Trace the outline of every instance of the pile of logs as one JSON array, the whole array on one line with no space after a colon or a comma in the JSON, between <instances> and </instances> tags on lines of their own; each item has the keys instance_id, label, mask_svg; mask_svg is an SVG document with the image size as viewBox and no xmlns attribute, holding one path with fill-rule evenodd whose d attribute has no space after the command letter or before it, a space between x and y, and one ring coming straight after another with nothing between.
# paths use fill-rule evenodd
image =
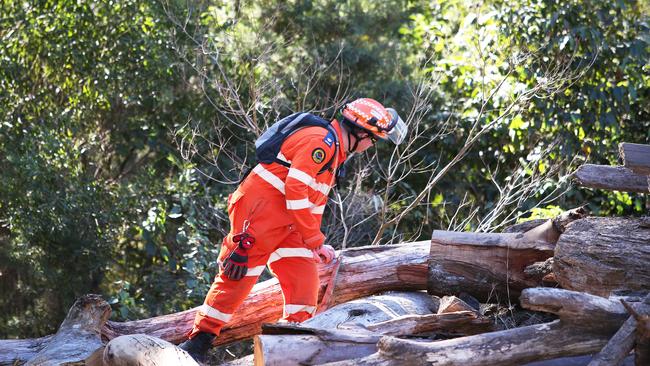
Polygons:
<instances>
[{"instance_id":1,"label":"pile of logs","mask_svg":"<svg viewBox=\"0 0 650 366\"><path fill-rule=\"evenodd\" d=\"M434 231L430 241L349 249L338 253L336 261L318 268L321 281L319 315L299 325L273 324L282 316L282 293L276 279L257 284L229 325L216 340L217 345L254 337L254 355L235 361L230 365L426 365L521 365L535 361L587 355L589 365L619 365L632 352L635 365L650 365L650 220L646 218L615 218L589 217L580 207L566 212L556 218L517 225L502 233L469 233ZM146 319L124 322L108 321L110 306L97 295L86 295L76 302L56 334L38 339L0 340L0 365L48 365L71 364L106 365L197 365L186 353L174 345L183 341L191 327L197 309ZM625 181L634 183L639 191L647 192L650 166L644 145L622 144L621 149L626 168L614 168L626 174ZM545 322L506 329L484 314L487 303L499 303L547 314ZM600 168L584 166L575 174L580 185L597 176L611 182Z\"/></svg>"},{"instance_id":2,"label":"pile of logs","mask_svg":"<svg viewBox=\"0 0 650 366\"><path fill-rule=\"evenodd\" d=\"M301 325L265 325L281 317L281 291L275 279L257 285L236 317L217 340L218 345L255 336L255 356L246 361L265 365L316 364L351 365L435 364L446 365L520 365L531 361L596 353L605 350L591 362L595 365L613 365L607 358L623 359L635 346L637 363L648 361L650 299L639 296L650 289L650 226L642 219L583 217L585 212L577 208L525 231L496 234L434 231L432 241L350 249L340 253L337 261L320 268L323 312ZM76 302L56 335L35 339L0 341L0 365L26 364L37 365L82 362L93 365L151 365L162 360L179 365L196 364L171 343L181 343L191 326L195 310L129 322L106 321L111 309L99 296L88 295ZM493 319L483 316L473 298L483 303L517 301L526 309L554 314L559 318L551 322L495 331Z\"/></svg>"}]
</instances>

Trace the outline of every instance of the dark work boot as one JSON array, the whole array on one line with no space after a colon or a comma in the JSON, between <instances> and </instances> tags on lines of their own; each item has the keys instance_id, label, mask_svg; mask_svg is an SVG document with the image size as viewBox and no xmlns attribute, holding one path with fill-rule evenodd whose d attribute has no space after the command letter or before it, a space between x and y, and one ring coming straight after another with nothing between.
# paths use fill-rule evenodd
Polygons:
<instances>
[{"instance_id":1,"label":"dark work boot","mask_svg":"<svg viewBox=\"0 0 650 366\"><path fill-rule=\"evenodd\" d=\"M198 332L193 338L186 341L180 344L179 347L184 350L195 360L200 363L204 363L206 359L207 352L212 346L212 342L216 336L209 333L202 332Z\"/></svg>"}]
</instances>

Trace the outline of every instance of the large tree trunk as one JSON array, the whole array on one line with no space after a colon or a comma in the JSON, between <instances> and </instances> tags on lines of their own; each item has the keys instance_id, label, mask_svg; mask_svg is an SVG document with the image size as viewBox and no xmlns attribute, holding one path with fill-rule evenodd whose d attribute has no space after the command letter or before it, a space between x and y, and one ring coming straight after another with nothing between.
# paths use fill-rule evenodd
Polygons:
<instances>
[{"instance_id":1,"label":"large tree trunk","mask_svg":"<svg viewBox=\"0 0 650 366\"><path fill-rule=\"evenodd\" d=\"M578 168L574 175L575 179L579 185L586 187L593 188L631 192L646 193L650 192L650 176L637 174L626 168L621 166L611 166L588 164L584 164Z\"/></svg>"},{"instance_id":2,"label":"large tree trunk","mask_svg":"<svg viewBox=\"0 0 650 366\"><path fill-rule=\"evenodd\" d=\"M501 365L499 366L519 365L533 361L598 352L608 339L624 321L627 316L624 308L620 303L596 296L558 289L540 288L523 290L521 301L522 307L533 310L545 310L557 314L561 319L554 322L459 338L434 342L427 342L407 340L390 337L383 337L378 344L378 352L365 358L330 363L337 366L368 365L428 365L449 366L453 365L478 366Z\"/></svg>"},{"instance_id":3,"label":"large tree trunk","mask_svg":"<svg viewBox=\"0 0 650 366\"><path fill-rule=\"evenodd\" d=\"M556 279L563 288L575 290L603 296L610 296L611 294L650 290L650 227L644 227L643 220L637 219L594 217L590 217L570 223L565 232L560 238L556 246L553 270Z\"/></svg>"}]
</instances>

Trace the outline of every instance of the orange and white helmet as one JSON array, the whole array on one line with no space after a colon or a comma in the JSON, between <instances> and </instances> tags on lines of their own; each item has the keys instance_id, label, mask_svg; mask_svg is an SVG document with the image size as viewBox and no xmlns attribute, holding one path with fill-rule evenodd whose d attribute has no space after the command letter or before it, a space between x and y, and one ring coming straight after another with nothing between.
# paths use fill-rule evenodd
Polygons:
<instances>
[{"instance_id":1,"label":"orange and white helmet","mask_svg":"<svg viewBox=\"0 0 650 366\"><path fill-rule=\"evenodd\" d=\"M368 98L361 98L345 105L341 112L345 119L354 125L371 133L376 137L385 140L389 140L397 145L401 143L404 139L408 130L406 125L395 110L391 108L386 108L381 104L375 100Z\"/></svg>"}]
</instances>

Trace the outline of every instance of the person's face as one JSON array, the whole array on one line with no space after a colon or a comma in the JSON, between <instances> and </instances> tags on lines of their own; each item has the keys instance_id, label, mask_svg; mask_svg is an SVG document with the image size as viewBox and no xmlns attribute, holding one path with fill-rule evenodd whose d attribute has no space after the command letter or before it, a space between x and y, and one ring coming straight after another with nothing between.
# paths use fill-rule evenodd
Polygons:
<instances>
[{"instance_id":1,"label":"person's face","mask_svg":"<svg viewBox=\"0 0 650 366\"><path fill-rule=\"evenodd\" d=\"M353 151L357 153L361 153L363 152L372 146L373 146L376 141L376 138L370 133L364 132L358 133L359 141L357 148Z\"/></svg>"}]
</instances>

